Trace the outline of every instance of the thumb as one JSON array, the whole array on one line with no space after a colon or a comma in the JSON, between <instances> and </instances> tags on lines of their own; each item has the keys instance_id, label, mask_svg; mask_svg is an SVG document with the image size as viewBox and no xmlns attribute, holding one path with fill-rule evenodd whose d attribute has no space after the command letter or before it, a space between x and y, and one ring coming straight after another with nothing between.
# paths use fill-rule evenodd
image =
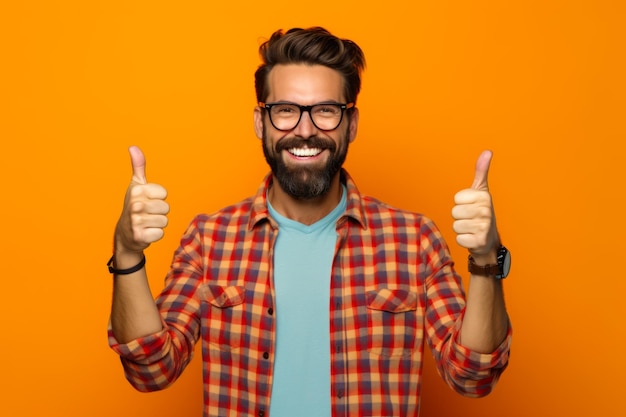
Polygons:
<instances>
[{"instance_id":1,"label":"thumb","mask_svg":"<svg viewBox=\"0 0 626 417\"><path fill-rule=\"evenodd\" d=\"M145 172L145 168L146 162L145 157L143 153L139 147L135 146L131 146L129 149L131 159L132 169L132 180L140 184L146 184L147 182Z\"/></svg>"},{"instance_id":2,"label":"thumb","mask_svg":"<svg viewBox=\"0 0 626 417\"><path fill-rule=\"evenodd\" d=\"M478 158L476 163L475 174L474 180L471 188L477 190L488 190L488 173L492 156L492 152L488 150L482 152Z\"/></svg>"}]
</instances>

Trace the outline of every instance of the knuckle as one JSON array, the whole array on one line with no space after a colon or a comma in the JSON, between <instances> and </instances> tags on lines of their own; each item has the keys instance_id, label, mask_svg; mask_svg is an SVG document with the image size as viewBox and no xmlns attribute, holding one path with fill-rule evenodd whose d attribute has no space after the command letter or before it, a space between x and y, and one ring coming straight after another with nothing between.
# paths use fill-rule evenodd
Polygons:
<instances>
[{"instance_id":1,"label":"knuckle","mask_svg":"<svg viewBox=\"0 0 626 417\"><path fill-rule=\"evenodd\" d=\"M141 213L144 211L145 207L145 203L142 201L131 201L129 205L129 206L131 213Z\"/></svg>"},{"instance_id":2,"label":"knuckle","mask_svg":"<svg viewBox=\"0 0 626 417\"><path fill-rule=\"evenodd\" d=\"M133 212L130 217L131 227L134 229L142 225L143 223L143 216L141 213Z\"/></svg>"},{"instance_id":3,"label":"knuckle","mask_svg":"<svg viewBox=\"0 0 626 417\"><path fill-rule=\"evenodd\" d=\"M142 237L143 233L143 228L136 224L133 224L131 229L132 231L133 238L137 241L140 241Z\"/></svg>"},{"instance_id":4,"label":"knuckle","mask_svg":"<svg viewBox=\"0 0 626 417\"><path fill-rule=\"evenodd\" d=\"M144 193L144 186L135 184L130 186L128 191L129 195L133 198L136 198L141 197Z\"/></svg>"},{"instance_id":5,"label":"knuckle","mask_svg":"<svg viewBox=\"0 0 626 417\"><path fill-rule=\"evenodd\" d=\"M491 208L486 206L481 206L479 209L478 213L480 217L485 218L490 218L491 216Z\"/></svg>"}]
</instances>

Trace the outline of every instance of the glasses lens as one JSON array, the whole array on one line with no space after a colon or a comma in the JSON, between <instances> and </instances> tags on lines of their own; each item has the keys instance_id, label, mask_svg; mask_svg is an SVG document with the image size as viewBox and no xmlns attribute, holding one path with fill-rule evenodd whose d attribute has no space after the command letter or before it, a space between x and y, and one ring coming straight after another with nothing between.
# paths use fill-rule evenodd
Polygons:
<instances>
[{"instance_id":1,"label":"glasses lens","mask_svg":"<svg viewBox=\"0 0 626 417\"><path fill-rule=\"evenodd\" d=\"M315 125L320 129L325 130L333 130L338 127L342 117L342 110L339 105L331 104L320 104L312 107L311 112L311 116Z\"/></svg>"},{"instance_id":2,"label":"glasses lens","mask_svg":"<svg viewBox=\"0 0 626 417\"><path fill-rule=\"evenodd\" d=\"M271 120L275 128L281 130L289 130L293 129L297 125L300 118L300 109L298 106L290 104L273 104L270 110L270 114Z\"/></svg>"}]
</instances>

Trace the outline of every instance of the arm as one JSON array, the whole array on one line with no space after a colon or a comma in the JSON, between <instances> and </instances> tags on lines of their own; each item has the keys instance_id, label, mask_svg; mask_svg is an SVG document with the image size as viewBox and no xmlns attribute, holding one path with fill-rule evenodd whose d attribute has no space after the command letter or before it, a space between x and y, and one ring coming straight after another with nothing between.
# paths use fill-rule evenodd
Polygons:
<instances>
[{"instance_id":1,"label":"arm","mask_svg":"<svg viewBox=\"0 0 626 417\"><path fill-rule=\"evenodd\" d=\"M129 150L133 169L133 176L125 197L123 210L115 230L114 243L114 264L116 269L126 269L138 264L142 260L144 250L153 242L163 238L163 229L167 224L168 204L164 201L167 194L161 185L147 183L145 175L145 157L139 148L132 146ZM150 290L145 268L131 274L115 276L114 281L111 321L112 332L119 343L125 343L137 338L158 332L163 329L161 319Z\"/></svg>"},{"instance_id":2,"label":"arm","mask_svg":"<svg viewBox=\"0 0 626 417\"><path fill-rule=\"evenodd\" d=\"M460 343L471 350L481 353L491 353L500 345L507 335L508 325L508 317L505 306L502 281L494 278L475 275L471 275L466 307L461 330ZM495 255L492 261L476 262L480 265L495 264Z\"/></svg>"},{"instance_id":3,"label":"arm","mask_svg":"<svg viewBox=\"0 0 626 417\"><path fill-rule=\"evenodd\" d=\"M457 242L463 247L467 248L478 265L495 264L497 250L500 244L491 197L488 188L487 176L492 155L490 151L486 151L481 154L477 162L474 182L471 188L459 192L455 197L456 206L451 210L455 220L453 228L457 235ZM475 275L471 275L466 308L461 328L460 343L467 348L478 353L491 353L500 345L507 335L509 322L504 300L502 281L492 277Z\"/></svg>"},{"instance_id":4,"label":"arm","mask_svg":"<svg viewBox=\"0 0 626 417\"><path fill-rule=\"evenodd\" d=\"M502 288L502 282L492 277L484 277L472 275L470 279L470 286L467 297L467 303L461 329L461 344L471 350L480 353L491 353L499 346L507 335L508 319L504 302L504 296Z\"/></svg>"},{"instance_id":5,"label":"arm","mask_svg":"<svg viewBox=\"0 0 626 417\"><path fill-rule=\"evenodd\" d=\"M430 225L431 233L427 233L430 242L422 245L426 248L425 268L426 278L425 284L427 305L426 318L427 341L435 359L439 374L452 389L465 396L474 398L483 397L491 392L508 363L511 329L507 326L503 340L487 353L468 348L466 341L461 343L462 327L473 321L465 319L468 305L461 278L456 271L448 248L441 235L434 225ZM474 323L484 324L482 318ZM478 287L472 283L474 291ZM427 230L424 225L421 230Z\"/></svg>"}]
</instances>

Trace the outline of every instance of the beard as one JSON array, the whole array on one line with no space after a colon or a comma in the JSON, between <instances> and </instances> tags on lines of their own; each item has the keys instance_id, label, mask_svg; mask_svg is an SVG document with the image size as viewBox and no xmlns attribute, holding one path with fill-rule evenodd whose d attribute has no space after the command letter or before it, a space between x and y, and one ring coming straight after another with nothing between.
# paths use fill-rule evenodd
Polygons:
<instances>
[{"instance_id":1,"label":"beard","mask_svg":"<svg viewBox=\"0 0 626 417\"><path fill-rule=\"evenodd\" d=\"M348 128L337 143L331 140L314 136L305 140L299 137L287 138L280 140L273 149L266 130L264 126L262 145L265 158L271 169L274 178L285 192L295 199L302 200L310 200L325 195L330 189L333 180L341 168L347 156L348 146ZM318 148L329 151L330 155L326 163L320 167L305 167L291 168L287 166L281 156L283 150L296 147L301 147L305 144L310 148Z\"/></svg>"}]
</instances>

